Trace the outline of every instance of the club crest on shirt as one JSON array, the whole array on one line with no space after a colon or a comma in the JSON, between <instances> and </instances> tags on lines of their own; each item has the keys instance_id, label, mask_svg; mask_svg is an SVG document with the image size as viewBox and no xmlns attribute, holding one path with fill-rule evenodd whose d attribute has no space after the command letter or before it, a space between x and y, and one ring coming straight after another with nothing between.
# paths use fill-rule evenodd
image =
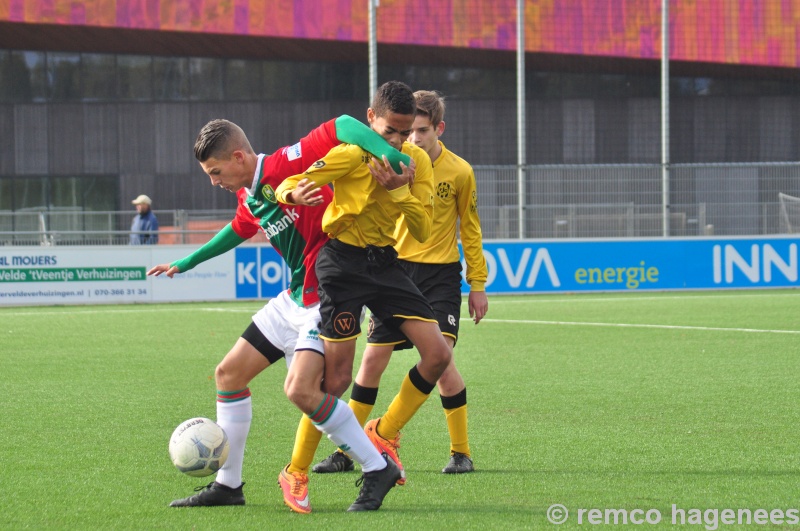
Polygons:
<instances>
[{"instance_id":1,"label":"club crest on shirt","mask_svg":"<svg viewBox=\"0 0 800 531\"><path fill-rule=\"evenodd\" d=\"M450 183L442 182L437 185L437 195L442 199L446 199L450 196L451 192L451 188Z\"/></svg>"},{"instance_id":2,"label":"club crest on shirt","mask_svg":"<svg viewBox=\"0 0 800 531\"><path fill-rule=\"evenodd\" d=\"M269 185L265 185L262 189L262 194L266 200L274 204L277 204L277 199L273 188Z\"/></svg>"}]
</instances>

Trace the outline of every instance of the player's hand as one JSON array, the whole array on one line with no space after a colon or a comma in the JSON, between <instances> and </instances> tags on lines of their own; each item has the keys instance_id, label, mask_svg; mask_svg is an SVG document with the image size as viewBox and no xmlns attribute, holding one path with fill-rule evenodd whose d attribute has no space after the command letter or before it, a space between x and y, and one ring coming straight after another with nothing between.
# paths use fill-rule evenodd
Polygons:
<instances>
[{"instance_id":1,"label":"player's hand","mask_svg":"<svg viewBox=\"0 0 800 531\"><path fill-rule=\"evenodd\" d=\"M414 160L415 159L411 159L408 167L411 173L408 185L409 185L409 187L413 186L415 178L416 164Z\"/></svg>"},{"instance_id":2,"label":"player's hand","mask_svg":"<svg viewBox=\"0 0 800 531\"><path fill-rule=\"evenodd\" d=\"M468 304L469 314L476 325L481 321L488 311L488 299L485 291L470 291L468 298Z\"/></svg>"},{"instance_id":3,"label":"player's hand","mask_svg":"<svg viewBox=\"0 0 800 531\"><path fill-rule=\"evenodd\" d=\"M391 166L384 154L381 161L373 157L368 164L369 169L376 181L387 190L391 191L406 185L412 185L414 178L414 170L400 161L400 166L402 170L402 174L397 174Z\"/></svg>"},{"instance_id":4,"label":"player's hand","mask_svg":"<svg viewBox=\"0 0 800 531\"><path fill-rule=\"evenodd\" d=\"M162 274L166 274L169 278L173 278L174 274L181 273L177 266L171 266L168 264L160 264L152 268L147 272L147 276L159 276Z\"/></svg>"},{"instance_id":5,"label":"player's hand","mask_svg":"<svg viewBox=\"0 0 800 531\"><path fill-rule=\"evenodd\" d=\"M295 189L289 194L289 198L292 203L296 205L309 206L318 206L323 204L324 200L321 190L314 182L305 178L300 181Z\"/></svg>"}]
</instances>

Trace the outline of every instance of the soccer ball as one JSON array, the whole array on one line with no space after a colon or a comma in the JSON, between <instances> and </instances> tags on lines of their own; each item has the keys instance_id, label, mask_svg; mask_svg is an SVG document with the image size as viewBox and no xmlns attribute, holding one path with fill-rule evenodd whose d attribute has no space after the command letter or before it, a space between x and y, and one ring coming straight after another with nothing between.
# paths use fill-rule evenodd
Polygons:
<instances>
[{"instance_id":1,"label":"soccer ball","mask_svg":"<svg viewBox=\"0 0 800 531\"><path fill-rule=\"evenodd\" d=\"M176 468L187 475L195 477L204 477L216 473L224 464L229 454L229 444L227 436L223 429L213 421L207 418L197 417L182 422L172 434L169 444L169 455Z\"/></svg>"}]
</instances>

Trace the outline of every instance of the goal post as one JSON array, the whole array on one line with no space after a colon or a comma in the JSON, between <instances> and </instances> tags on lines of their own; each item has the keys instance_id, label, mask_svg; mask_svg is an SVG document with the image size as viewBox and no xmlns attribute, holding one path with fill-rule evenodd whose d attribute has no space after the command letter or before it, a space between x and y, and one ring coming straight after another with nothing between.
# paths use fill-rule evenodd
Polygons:
<instances>
[{"instance_id":1,"label":"goal post","mask_svg":"<svg viewBox=\"0 0 800 531\"><path fill-rule=\"evenodd\" d=\"M800 233L800 197L797 197L782 193L779 193L779 229L780 233L789 234Z\"/></svg>"}]
</instances>

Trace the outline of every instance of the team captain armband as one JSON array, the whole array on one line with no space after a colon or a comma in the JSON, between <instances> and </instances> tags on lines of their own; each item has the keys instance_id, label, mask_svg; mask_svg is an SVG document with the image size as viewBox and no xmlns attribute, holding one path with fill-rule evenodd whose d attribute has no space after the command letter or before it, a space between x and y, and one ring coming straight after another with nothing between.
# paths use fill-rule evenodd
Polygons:
<instances>
[{"instance_id":1,"label":"team captain armband","mask_svg":"<svg viewBox=\"0 0 800 531\"><path fill-rule=\"evenodd\" d=\"M335 120L337 139L345 143L358 145L379 159L385 155L396 173L401 174L402 170L399 164L402 161L407 167L410 162L410 157L394 148L382 137L376 132L358 120L348 115L342 115Z\"/></svg>"},{"instance_id":2,"label":"team captain armband","mask_svg":"<svg viewBox=\"0 0 800 531\"><path fill-rule=\"evenodd\" d=\"M181 273L188 271L203 262L220 255L234 248L245 241L245 239L236 234L230 223L222 229L208 242L191 254L170 264L171 267L177 267Z\"/></svg>"}]
</instances>

